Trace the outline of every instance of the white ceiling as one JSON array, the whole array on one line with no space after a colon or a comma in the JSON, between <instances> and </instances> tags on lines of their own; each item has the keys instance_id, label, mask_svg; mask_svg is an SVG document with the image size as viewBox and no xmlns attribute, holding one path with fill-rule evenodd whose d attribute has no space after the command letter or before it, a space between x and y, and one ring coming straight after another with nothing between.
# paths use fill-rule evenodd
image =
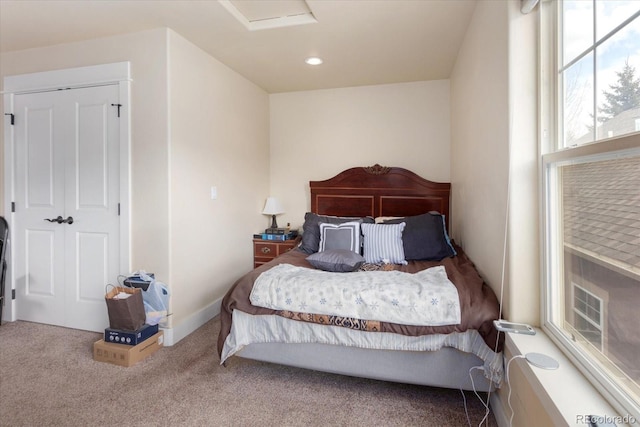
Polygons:
<instances>
[{"instance_id":1,"label":"white ceiling","mask_svg":"<svg viewBox=\"0 0 640 427\"><path fill-rule=\"evenodd\" d=\"M439 79L449 78L461 43L473 12L476 0L306 0L307 5L317 23L251 31L239 21L218 0L59 0L0 0L0 52L5 52L102 37L167 26L270 93ZM301 0L235 0L231 2L247 14L262 13L268 2L281 7ZM325 63L315 67L303 63L307 56L321 56Z\"/></svg>"}]
</instances>

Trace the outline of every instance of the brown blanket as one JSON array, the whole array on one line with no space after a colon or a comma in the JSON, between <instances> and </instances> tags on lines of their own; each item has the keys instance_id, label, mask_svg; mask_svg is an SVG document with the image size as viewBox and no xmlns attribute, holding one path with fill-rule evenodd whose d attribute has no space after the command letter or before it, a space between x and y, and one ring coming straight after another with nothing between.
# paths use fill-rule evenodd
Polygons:
<instances>
[{"instance_id":1,"label":"brown blanket","mask_svg":"<svg viewBox=\"0 0 640 427\"><path fill-rule=\"evenodd\" d=\"M445 334L455 332L462 332L468 329L477 329L488 346L502 352L502 339L497 342L499 338L492 321L499 317L499 304L495 294L489 286L485 284L472 263L460 248L456 246L457 257L446 258L439 262L429 261L411 261L407 266L394 266L398 270L412 273L439 265L444 265L449 278L457 288L460 300L461 314L461 323L457 325L441 326L413 326L390 323L380 322L379 331L414 336L433 334ZM277 311L252 305L249 300L254 281L262 272L279 264L285 263L300 267L314 268L305 260L308 255L297 250L292 250L251 271L237 280L223 299L221 309L221 329L218 339L218 351L220 355L227 336L231 330L232 311L236 309L255 315L279 315ZM314 315L307 316L307 321Z\"/></svg>"}]
</instances>

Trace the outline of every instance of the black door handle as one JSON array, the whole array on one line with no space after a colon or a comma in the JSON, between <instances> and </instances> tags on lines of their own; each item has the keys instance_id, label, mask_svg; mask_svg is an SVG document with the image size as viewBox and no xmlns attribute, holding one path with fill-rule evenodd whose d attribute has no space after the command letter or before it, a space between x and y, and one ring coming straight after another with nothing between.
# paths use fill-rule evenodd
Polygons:
<instances>
[{"instance_id":1,"label":"black door handle","mask_svg":"<svg viewBox=\"0 0 640 427\"><path fill-rule=\"evenodd\" d=\"M50 222L56 222L59 224L67 223L68 224L73 224L74 220L73 217L69 216L67 219L63 219L62 216L57 216L59 217L51 219L47 218L43 219Z\"/></svg>"}]
</instances>

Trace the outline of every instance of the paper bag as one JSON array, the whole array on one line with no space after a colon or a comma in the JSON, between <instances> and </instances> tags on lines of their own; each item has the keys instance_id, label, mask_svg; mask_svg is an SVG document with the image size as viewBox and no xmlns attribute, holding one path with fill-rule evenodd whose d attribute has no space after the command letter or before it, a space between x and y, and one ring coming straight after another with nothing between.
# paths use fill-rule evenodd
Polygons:
<instances>
[{"instance_id":1,"label":"paper bag","mask_svg":"<svg viewBox=\"0 0 640 427\"><path fill-rule=\"evenodd\" d=\"M113 285L107 285L107 291L105 296L110 324L110 328L114 329L134 331L139 329L144 325L146 317L141 291L137 288L117 287ZM109 286L114 288L108 291Z\"/></svg>"}]
</instances>

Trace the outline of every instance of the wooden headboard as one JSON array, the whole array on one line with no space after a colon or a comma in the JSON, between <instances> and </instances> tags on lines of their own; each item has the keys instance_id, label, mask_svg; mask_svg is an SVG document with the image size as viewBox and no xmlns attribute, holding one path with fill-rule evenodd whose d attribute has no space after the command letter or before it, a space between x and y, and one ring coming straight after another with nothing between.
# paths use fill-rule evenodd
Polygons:
<instances>
[{"instance_id":1,"label":"wooden headboard","mask_svg":"<svg viewBox=\"0 0 640 427\"><path fill-rule=\"evenodd\" d=\"M350 216L369 216L373 217L384 216L410 216L417 215L431 211L437 211L444 215L449 229L450 183L438 183L427 180L408 170L396 167L384 167L377 164L370 167L357 167L348 169L327 180L321 181L310 181L311 201L311 211L321 215Z\"/></svg>"}]
</instances>

